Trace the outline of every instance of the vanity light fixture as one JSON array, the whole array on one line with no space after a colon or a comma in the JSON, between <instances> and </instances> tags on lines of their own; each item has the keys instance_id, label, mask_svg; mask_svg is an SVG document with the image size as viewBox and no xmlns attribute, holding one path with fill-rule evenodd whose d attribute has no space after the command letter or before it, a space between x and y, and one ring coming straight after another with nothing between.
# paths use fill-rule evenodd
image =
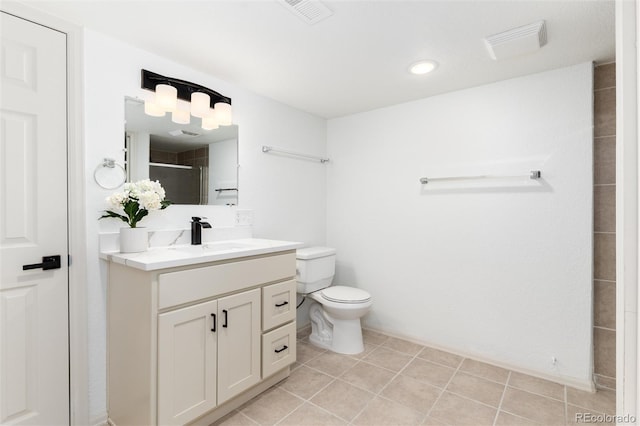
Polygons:
<instances>
[{"instance_id":1,"label":"vanity light fixture","mask_svg":"<svg viewBox=\"0 0 640 426\"><path fill-rule=\"evenodd\" d=\"M423 60L418 62L413 63L409 68L409 70L412 74L421 75L429 73L433 71L438 67L438 63L432 60Z\"/></svg>"},{"instance_id":2,"label":"vanity light fixture","mask_svg":"<svg viewBox=\"0 0 640 426\"><path fill-rule=\"evenodd\" d=\"M203 86L186 81L160 75L143 69L141 73L141 88L155 92L153 97L145 101L145 114L153 116L162 116L167 112L172 112L172 121L181 124L188 124L191 116L202 118L202 129L211 130L221 125L226 126L232 124L232 114L231 99Z\"/></svg>"}]
</instances>

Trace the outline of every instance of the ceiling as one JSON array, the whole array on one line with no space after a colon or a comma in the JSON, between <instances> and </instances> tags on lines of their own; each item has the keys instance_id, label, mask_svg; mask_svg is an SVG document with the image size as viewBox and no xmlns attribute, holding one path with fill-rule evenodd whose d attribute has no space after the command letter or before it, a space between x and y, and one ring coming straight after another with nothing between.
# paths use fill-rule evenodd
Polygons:
<instances>
[{"instance_id":1,"label":"ceiling","mask_svg":"<svg viewBox=\"0 0 640 426\"><path fill-rule=\"evenodd\" d=\"M182 63L281 102L322 117L331 118L361 112L457 90L588 61L604 63L613 61L615 52L614 27L614 1L595 0L533 1L507 0L503 1L359 0L327 0L322 3L333 11L333 16L311 25L296 17L278 0L220 0L86 1L27 0L23 2L65 19ZM495 61L490 58L483 42L484 37L537 21L546 19L548 44L536 52L507 60ZM440 65L433 73L420 76L410 74L406 68L419 59L435 59Z\"/></svg>"}]
</instances>

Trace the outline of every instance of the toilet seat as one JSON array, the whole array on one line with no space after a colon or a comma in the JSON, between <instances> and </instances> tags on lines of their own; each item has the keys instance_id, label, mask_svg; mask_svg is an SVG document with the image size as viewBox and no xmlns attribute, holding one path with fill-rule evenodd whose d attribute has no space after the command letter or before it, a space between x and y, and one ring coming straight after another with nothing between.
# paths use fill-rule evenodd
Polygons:
<instances>
[{"instance_id":1,"label":"toilet seat","mask_svg":"<svg viewBox=\"0 0 640 426\"><path fill-rule=\"evenodd\" d=\"M321 296L326 300L337 303L345 303L354 304L365 303L371 300L371 296L367 291L353 287L341 286L330 286L320 291Z\"/></svg>"}]
</instances>

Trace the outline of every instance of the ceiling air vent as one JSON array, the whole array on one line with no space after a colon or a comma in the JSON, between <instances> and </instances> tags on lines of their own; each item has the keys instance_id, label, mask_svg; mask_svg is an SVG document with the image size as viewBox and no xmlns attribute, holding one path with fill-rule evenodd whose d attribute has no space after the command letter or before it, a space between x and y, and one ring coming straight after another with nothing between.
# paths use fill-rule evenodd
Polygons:
<instances>
[{"instance_id":1,"label":"ceiling air vent","mask_svg":"<svg viewBox=\"0 0 640 426\"><path fill-rule=\"evenodd\" d=\"M484 40L492 59L497 60L507 59L526 54L536 51L547 43L546 21L542 20L537 22L486 37Z\"/></svg>"},{"instance_id":2,"label":"ceiling air vent","mask_svg":"<svg viewBox=\"0 0 640 426\"><path fill-rule=\"evenodd\" d=\"M333 13L330 9L318 0L280 0L280 2L286 9L308 24L314 24L332 15Z\"/></svg>"},{"instance_id":3,"label":"ceiling air vent","mask_svg":"<svg viewBox=\"0 0 640 426\"><path fill-rule=\"evenodd\" d=\"M177 130L169 131L169 135L170 134L173 136L199 136L200 134L186 130L180 129Z\"/></svg>"}]
</instances>

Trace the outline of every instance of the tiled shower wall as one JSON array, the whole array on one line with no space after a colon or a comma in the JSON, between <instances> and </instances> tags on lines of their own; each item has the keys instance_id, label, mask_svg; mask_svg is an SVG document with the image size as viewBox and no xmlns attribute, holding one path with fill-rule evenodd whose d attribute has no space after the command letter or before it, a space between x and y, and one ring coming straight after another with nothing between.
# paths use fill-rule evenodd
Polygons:
<instances>
[{"instance_id":1,"label":"tiled shower wall","mask_svg":"<svg viewBox=\"0 0 640 426\"><path fill-rule=\"evenodd\" d=\"M594 77L594 330L594 369L596 385L601 388L615 389L615 321L616 317L615 222L616 167L615 162L616 126L615 95L615 63L595 66Z\"/></svg>"}]
</instances>

